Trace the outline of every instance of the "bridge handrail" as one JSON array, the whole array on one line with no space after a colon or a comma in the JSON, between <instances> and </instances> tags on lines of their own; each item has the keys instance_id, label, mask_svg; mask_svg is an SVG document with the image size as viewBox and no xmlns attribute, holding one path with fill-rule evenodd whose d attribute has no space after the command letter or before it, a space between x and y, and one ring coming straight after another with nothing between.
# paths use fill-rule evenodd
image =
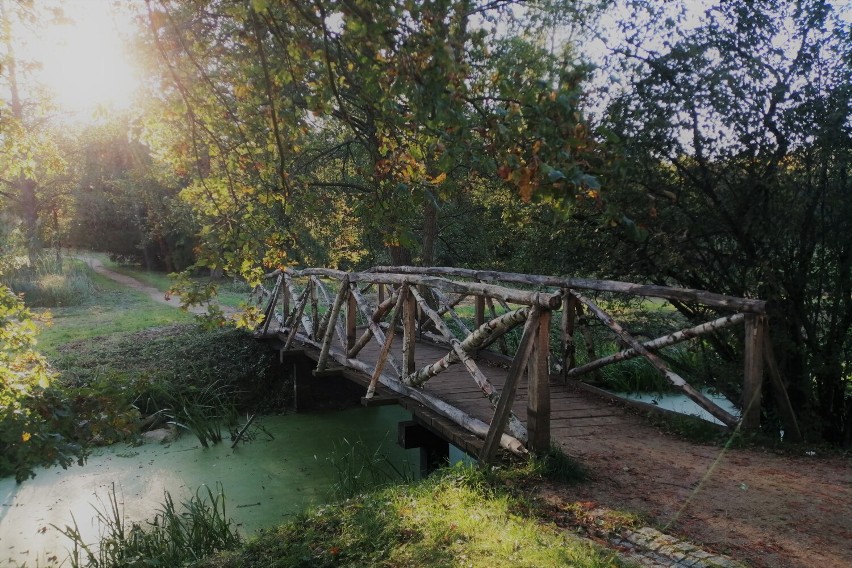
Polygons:
<instances>
[{"instance_id":1,"label":"bridge handrail","mask_svg":"<svg viewBox=\"0 0 852 568\"><path fill-rule=\"evenodd\" d=\"M765 361L778 394L786 392L774 367L768 339L765 302L692 289L604 280L536 275L446 267L378 266L357 273L326 268L278 269L264 276L276 279L275 290L271 292L259 333L266 335L270 320L277 317L280 329L286 331L285 351L298 334L300 341L321 348L316 371L324 371L329 357L372 375L366 398L371 396L377 382L438 408L441 404L415 388L455 363L462 363L498 411L490 427L486 448L493 448L498 432L502 446L517 449L516 440L503 434L504 424L520 440L526 439L526 429L512 414L511 407L500 409L501 395L480 371L472 357L494 341L503 341L507 331L523 324L522 344L527 351L516 351L505 387L508 401L515 396L510 390L526 369L534 369L535 381L530 375L528 420L540 421L529 428L531 446L537 450L549 445L549 342L551 313L562 310L560 367L564 378L574 377L640 355L686 395L726 425L753 428L759 424L761 389ZM725 411L676 373L655 352L660 348L738 324L745 324L745 368L741 420ZM692 302L736 313L642 343L592 300L579 293L579 289L660 298L676 302ZM584 316L586 310L612 331L627 348L615 354L598 358ZM418 370L413 359L415 331L450 346L450 351L443 359ZM475 300L475 328L469 330L454 309L456 303L471 295ZM357 359L359 350L373 339L380 347L378 364L371 370ZM578 367L574 357L576 330L582 333L590 361ZM368 306L357 284L378 284L378 306ZM400 365L389 351L398 326L403 330L403 361ZM465 337L461 342L443 322L442 315L448 314ZM789 401L779 403L788 409L785 430L798 431ZM356 328L356 313L360 311L367 320L368 329L358 338ZM336 280L341 284L334 301L321 280ZM470 425L471 417L459 411L450 419ZM318 290L327 304L325 314L319 317ZM439 307L432 307L422 295L428 289ZM279 290L282 298L282 316L274 313ZM331 348L336 329L342 349ZM296 285L296 279L308 279L302 292ZM494 301L499 302L505 312L498 317ZM382 370L386 362L395 370L389 375ZM520 310L508 304L530 306ZM533 398L533 386L541 391ZM452 300L443 293L459 295ZM389 284L390 297L383 297ZM491 313L490 322L486 317L486 307ZM289 302L298 298L291 311ZM503 342L500 350L509 355Z\"/></svg>"},{"instance_id":2,"label":"bridge handrail","mask_svg":"<svg viewBox=\"0 0 852 568\"><path fill-rule=\"evenodd\" d=\"M644 297L653 297L676 301L695 302L711 307L761 314L766 314L766 302L762 300L752 299L726 295L695 289L646 284L638 284L621 281L539 275L447 267L385 266L375 266L365 272L439 276L453 276L491 282L502 282L559 288L568 288L620 293Z\"/></svg>"},{"instance_id":3,"label":"bridge handrail","mask_svg":"<svg viewBox=\"0 0 852 568\"><path fill-rule=\"evenodd\" d=\"M537 305L551 309L558 308L562 300L562 292L550 293L519 290L496 285L470 282L461 282L433 276L423 275L413 272L402 272L395 274L384 272L347 272L338 270L322 268L309 268L298 270L287 268L282 271L294 277L323 276L339 280L347 276L350 282L364 282L378 284L400 284L405 283L425 286L456 294L487 296L508 302L525 305ZM264 278L272 278L282 273L281 269L268 274Z\"/></svg>"}]
</instances>

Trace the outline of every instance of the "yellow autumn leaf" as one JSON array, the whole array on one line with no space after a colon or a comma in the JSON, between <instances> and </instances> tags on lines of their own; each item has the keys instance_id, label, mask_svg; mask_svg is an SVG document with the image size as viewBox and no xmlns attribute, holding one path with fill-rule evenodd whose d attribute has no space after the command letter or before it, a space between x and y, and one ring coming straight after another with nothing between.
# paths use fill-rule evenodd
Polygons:
<instances>
[{"instance_id":1,"label":"yellow autumn leaf","mask_svg":"<svg viewBox=\"0 0 852 568\"><path fill-rule=\"evenodd\" d=\"M432 183L436 185L443 183L446 179L448 175L444 172L442 172L432 180Z\"/></svg>"}]
</instances>

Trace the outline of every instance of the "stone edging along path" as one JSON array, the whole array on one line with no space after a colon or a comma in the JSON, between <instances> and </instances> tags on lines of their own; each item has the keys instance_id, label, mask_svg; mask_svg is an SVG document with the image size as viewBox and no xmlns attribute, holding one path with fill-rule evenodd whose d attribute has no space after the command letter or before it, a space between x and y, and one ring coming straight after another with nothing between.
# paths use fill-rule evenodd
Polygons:
<instances>
[{"instance_id":1,"label":"stone edging along path","mask_svg":"<svg viewBox=\"0 0 852 568\"><path fill-rule=\"evenodd\" d=\"M672 568L745 568L745 565L738 562L727 556L707 552L694 545L665 534L650 527L645 527L638 530L624 530L619 536L612 536L607 540L619 551L619 556L628 561L644 567L653 568L661 567Z\"/></svg>"}]
</instances>

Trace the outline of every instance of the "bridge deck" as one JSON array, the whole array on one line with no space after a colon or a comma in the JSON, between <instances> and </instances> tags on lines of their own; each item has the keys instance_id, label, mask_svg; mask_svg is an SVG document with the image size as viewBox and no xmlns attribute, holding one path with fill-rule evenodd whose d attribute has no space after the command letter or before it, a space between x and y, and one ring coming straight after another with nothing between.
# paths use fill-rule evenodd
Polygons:
<instances>
[{"instance_id":1,"label":"bridge deck","mask_svg":"<svg viewBox=\"0 0 852 568\"><path fill-rule=\"evenodd\" d=\"M551 397L551 440L559 445L573 438L598 435L638 424L641 420L620 406L577 387L576 381L563 382L561 378L553 376L550 381ZM456 364L427 382L422 389L487 424L491 422L495 410L462 364ZM477 457L484 441L416 401L391 392L399 404L413 413L415 417L465 451ZM415 356L418 368L439 360L448 352L448 348L425 341L417 341ZM477 361L483 372L497 389L501 391L507 376L508 366L481 359ZM526 425L528 384L525 376L518 386L512 411ZM358 359L374 367L380 351L374 341L359 353ZM342 374L366 387L369 377L356 371L348 369ZM402 360L401 342L395 342L392 351L397 360ZM314 359L319 355L317 350L307 345L306 353Z\"/></svg>"}]
</instances>

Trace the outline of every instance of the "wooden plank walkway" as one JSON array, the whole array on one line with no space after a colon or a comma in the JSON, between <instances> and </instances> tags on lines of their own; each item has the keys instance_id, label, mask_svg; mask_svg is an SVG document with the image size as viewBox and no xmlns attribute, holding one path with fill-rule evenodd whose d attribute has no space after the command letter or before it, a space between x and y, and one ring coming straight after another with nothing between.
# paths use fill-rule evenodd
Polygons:
<instances>
[{"instance_id":1,"label":"wooden plank walkway","mask_svg":"<svg viewBox=\"0 0 852 568\"><path fill-rule=\"evenodd\" d=\"M640 424L642 420L630 413L622 406L579 388L575 381L563 382L560 377L551 376L551 442L561 445L572 438L592 436ZM495 410L462 364L455 364L426 383L421 390L438 398L489 425ZM471 455L478 456L483 444L482 439L466 431L453 422L416 401L381 388L376 393L397 398L398 404L413 413L416 419ZM416 343L415 356L417 368L433 363L447 354L449 348L421 340ZM506 379L509 361L504 365L480 358L477 362L483 372L497 389L501 390ZM513 407L514 414L526 425L528 384L525 376L518 386ZM373 366L377 363L379 349L375 342L371 342L359 353L358 360ZM345 368L341 374L365 387L370 379L365 374ZM320 352L311 346L304 346L306 354L315 360ZM401 361L401 341L394 343L391 352Z\"/></svg>"}]
</instances>

